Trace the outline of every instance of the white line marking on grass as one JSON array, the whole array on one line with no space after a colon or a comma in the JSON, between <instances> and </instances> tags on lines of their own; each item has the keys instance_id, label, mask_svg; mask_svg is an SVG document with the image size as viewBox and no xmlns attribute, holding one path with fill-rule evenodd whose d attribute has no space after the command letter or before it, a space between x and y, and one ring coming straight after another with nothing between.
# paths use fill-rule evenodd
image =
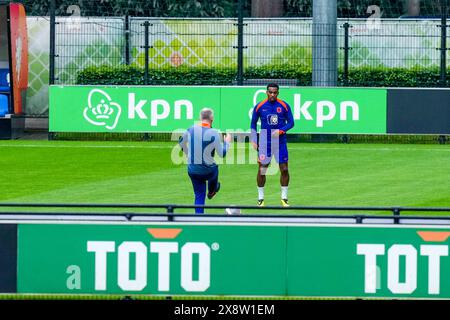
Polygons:
<instances>
[{"instance_id":1,"label":"white line marking on grass","mask_svg":"<svg viewBox=\"0 0 450 320\"><path fill-rule=\"evenodd\" d=\"M450 148L445 149L431 148L369 148L355 148L335 147L317 147L304 145L300 146L289 144L289 150L310 150L327 151L331 150L350 151L433 151L450 152ZM96 146L92 145L35 145L31 144L21 145L7 145L0 144L0 148L6 147L13 148L90 148L97 149L95 148L110 149L120 148L141 149L169 149L173 148L176 144L174 143L173 145L161 146L141 146L119 145L105 146L100 145ZM245 146L239 145L236 149L246 149L250 147L249 145Z\"/></svg>"}]
</instances>

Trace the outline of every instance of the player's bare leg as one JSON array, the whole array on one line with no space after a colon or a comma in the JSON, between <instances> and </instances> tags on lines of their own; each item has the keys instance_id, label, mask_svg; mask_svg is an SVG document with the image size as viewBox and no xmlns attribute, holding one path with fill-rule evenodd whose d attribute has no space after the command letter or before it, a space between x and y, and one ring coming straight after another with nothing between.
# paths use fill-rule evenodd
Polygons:
<instances>
[{"instance_id":1,"label":"player's bare leg","mask_svg":"<svg viewBox=\"0 0 450 320\"><path fill-rule=\"evenodd\" d=\"M259 161L258 163L258 167L259 165L257 176L257 183L258 187L263 187L265 186L266 178L266 174L268 167L268 165L262 165Z\"/></svg>"},{"instance_id":2,"label":"player's bare leg","mask_svg":"<svg viewBox=\"0 0 450 320\"><path fill-rule=\"evenodd\" d=\"M287 162L285 163L280 163L279 166L281 174L280 176L281 194L281 200L282 206L289 206L288 201L288 188L290 176L289 175L288 164Z\"/></svg>"},{"instance_id":3,"label":"player's bare leg","mask_svg":"<svg viewBox=\"0 0 450 320\"><path fill-rule=\"evenodd\" d=\"M260 206L264 206L264 188L266 180L266 174L268 166L269 165L262 165L259 161L258 163L257 183L258 189L258 200L257 205Z\"/></svg>"}]
</instances>

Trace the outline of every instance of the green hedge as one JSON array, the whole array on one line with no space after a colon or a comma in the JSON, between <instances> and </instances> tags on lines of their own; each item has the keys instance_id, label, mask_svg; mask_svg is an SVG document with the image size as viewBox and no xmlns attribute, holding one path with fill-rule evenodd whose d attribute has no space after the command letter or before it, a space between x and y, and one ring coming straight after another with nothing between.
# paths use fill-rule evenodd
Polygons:
<instances>
[{"instance_id":1,"label":"green hedge","mask_svg":"<svg viewBox=\"0 0 450 320\"><path fill-rule=\"evenodd\" d=\"M382 87L440 87L440 73L438 68L418 69L414 69L394 68L390 69L372 68L361 68L355 69L349 71L348 83L347 86ZM450 83L450 70L447 70L447 87ZM343 74L339 73L339 82L343 84Z\"/></svg>"},{"instance_id":2,"label":"green hedge","mask_svg":"<svg viewBox=\"0 0 450 320\"><path fill-rule=\"evenodd\" d=\"M168 69L153 69L149 71L149 84L164 85L230 85L235 77L236 71L232 69L194 68L172 68ZM77 74L77 84L90 85L97 84L104 85L145 85L144 70L133 66L122 66L116 67L103 66L99 67L88 67Z\"/></svg>"},{"instance_id":3,"label":"green hedge","mask_svg":"<svg viewBox=\"0 0 450 320\"><path fill-rule=\"evenodd\" d=\"M343 73L340 69L338 76L338 85L356 87L439 87L441 82L438 68L420 69L413 69L393 68L389 69L373 68L350 69L347 82L345 85ZM149 85L233 85L236 78L236 69L228 68L178 68L153 69L149 70ZM89 67L77 73L77 84L88 85L144 85L144 69L126 65L115 67L106 66L94 67ZM297 79L300 86L312 86L312 71L303 66L288 65L284 66L275 66L253 67L245 68L244 79ZM450 70L447 70L447 87L450 86Z\"/></svg>"}]
</instances>

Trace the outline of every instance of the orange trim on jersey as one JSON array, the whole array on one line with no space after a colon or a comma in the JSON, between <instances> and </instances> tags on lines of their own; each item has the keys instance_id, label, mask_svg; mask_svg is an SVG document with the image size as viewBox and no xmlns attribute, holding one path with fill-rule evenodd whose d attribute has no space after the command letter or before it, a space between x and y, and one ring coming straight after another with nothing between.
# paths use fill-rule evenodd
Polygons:
<instances>
[{"instance_id":1,"label":"orange trim on jersey","mask_svg":"<svg viewBox=\"0 0 450 320\"><path fill-rule=\"evenodd\" d=\"M205 122L201 122L200 124L202 127L211 128L211 125L210 124Z\"/></svg>"},{"instance_id":2,"label":"orange trim on jersey","mask_svg":"<svg viewBox=\"0 0 450 320\"><path fill-rule=\"evenodd\" d=\"M268 101L268 99L264 99L266 100L261 101L257 106L255 110L256 113L262 105L266 102Z\"/></svg>"},{"instance_id":3,"label":"orange trim on jersey","mask_svg":"<svg viewBox=\"0 0 450 320\"><path fill-rule=\"evenodd\" d=\"M284 107L287 112L288 110L287 104L283 101L277 98L277 102L278 102Z\"/></svg>"}]
</instances>

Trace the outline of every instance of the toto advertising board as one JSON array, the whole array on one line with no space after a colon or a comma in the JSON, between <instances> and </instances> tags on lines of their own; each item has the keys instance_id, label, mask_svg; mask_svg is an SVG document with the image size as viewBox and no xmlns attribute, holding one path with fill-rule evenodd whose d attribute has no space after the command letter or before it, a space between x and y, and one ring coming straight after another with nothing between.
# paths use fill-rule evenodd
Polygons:
<instances>
[{"instance_id":1,"label":"toto advertising board","mask_svg":"<svg viewBox=\"0 0 450 320\"><path fill-rule=\"evenodd\" d=\"M244 295L267 296L355 297L416 298L450 298L450 269L449 244L450 228L442 227L358 225L274 224L203 224L199 222L194 224L163 223L159 224L51 224L19 224L18 232L17 291L21 293L124 294L181 295Z\"/></svg>"},{"instance_id":2,"label":"toto advertising board","mask_svg":"<svg viewBox=\"0 0 450 320\"><path fill-rule=\"evenodd\" d=\"M149 86L145 87L133 86L50 86L49 132L172 132L179 129L185 129L198 121L200 109L208 107L215 111L215 127L224 131L249 132L252 109L257 103L267 98L264 87L184 87L180 86L164 87ZM348 88L297 88L280 88L279 98L286 101L290 106L296 124L290 133L343 133L386 134L386 89Z\"/></svg>"}]
</instances>

